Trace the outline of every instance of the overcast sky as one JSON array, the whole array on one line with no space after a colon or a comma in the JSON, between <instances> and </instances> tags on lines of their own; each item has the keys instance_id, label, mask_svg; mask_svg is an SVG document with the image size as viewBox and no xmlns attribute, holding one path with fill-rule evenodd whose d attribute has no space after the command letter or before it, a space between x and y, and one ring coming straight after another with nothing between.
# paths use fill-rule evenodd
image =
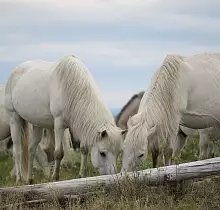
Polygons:
<instances>
[{"instance_id":1,"label":"overcast sky","mask_svg":"<svg viewBox=\"0 0 220 210\"><path fill-rule=\"evenodd\" d=\"M80 58L87 66L91 72L100 89L105 102L112 108L122 107L133 94L142 90L146 90L152 75L161 64L166 54L171 53L186 55L191 55L197 53L216 51L220 50L220 0L115 0L48 0L4 1L0 0L0 84L5 84L8 77L13 68L21 62L33 59L41 59L51 61L55 61L60 59L66 55L72 54Z\"/></svg>"}]
</instances>

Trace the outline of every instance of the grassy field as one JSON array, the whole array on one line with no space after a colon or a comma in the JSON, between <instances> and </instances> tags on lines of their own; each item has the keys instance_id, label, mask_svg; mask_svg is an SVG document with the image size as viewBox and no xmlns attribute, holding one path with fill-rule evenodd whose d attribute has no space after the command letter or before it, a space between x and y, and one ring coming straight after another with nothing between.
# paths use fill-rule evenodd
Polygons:
<instances>
[{"instance_id":1,"label":"grassy field","mask_svg":"<svg viewBox=\"0 0 220 210\"><path fill-rule=\"evenodd\" d=\"M66 209L115 209L127 209L131 210L135 209L157 210L171 209L208 209L212 210L220 209L220 180L218 177L214 179L208 179L196 184L192 181L185 182L182 186L181 190L177 187L162 186L158 187L151 187L141 184L141 186L138 182L132 183L125 183L119 186L114 186L105 193L95 195L87 199L82 203L69 203L66 207ZM15 182L15 178L9 176L11 170L14 164L10 153L6 158L0 161L0 187L9 186L13 186ZM193 161L198 160L199 155L198 148L198 139L194 139L189 142L179 158L173 161L177 163ZM78 178L78 174L80 165L80 154L76 151L73 155L73 160L71 170L62 169L60 179L62 180ZM36 209L62 209L62 207L55 201ZM35 171L34 176L35 183L47 182L48 180L44 177L42 173ZM97 174L97 172L92 166L90 162L86 172L88 176L93 176ZM150 154L146 161L142 164L141 168L144 169L152 167ZM119 169L121 164L119 160L118 166ZM3 201L4 205L8 201Z\"/></svg>"}]
</instances>

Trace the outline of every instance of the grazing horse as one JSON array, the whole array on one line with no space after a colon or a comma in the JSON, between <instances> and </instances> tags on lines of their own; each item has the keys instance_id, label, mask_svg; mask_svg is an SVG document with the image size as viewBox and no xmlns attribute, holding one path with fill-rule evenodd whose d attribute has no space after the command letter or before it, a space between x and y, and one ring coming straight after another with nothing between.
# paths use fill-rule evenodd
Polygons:
<instances>
[{"instance_id":1,"label":"grazing horse","mask_svg":"<svg viewBox=\"0 0 220 210\"><path fill-rule=\"evenodd\" d=\"M25 121L33 124L33 135L28 149L29 153L28 158L28 174L26 178L30 184L32 181L32 171L33 159L35 155L37 146L39 143L43 128L54 129L55 141L55 152L54 150L55 164L52 179L54 181L59 180L60 163L63 157L63 145L64 129L69 128L70 132L74 139L80 139L81 157L81 169L84 169L88 152L90 149L92 164L99 169L100 174L108 174L113 173L116 169L116 157L121 148L125 131L122 130L116 126L114 119L110 110L103 101L100 93L94 80L84 64L77 58L73 56L66 56L57 62L49 62L38 60L25 62L16 67L8 79L5 92L5 105L6 109L10 115L10 120L11 134L13 142L13 152L16 170L16 182L22 181L21 170L21 139L25 142L27 141Z\"/></svg>"},{"instance_id":2,"label":"grazing horse","mask_svg":"<svg viewBox=\"0 0 220 210\"><path fill-rule=\"evenodd\" d=\"M166 57L158 71L154 74L149 87L142 99L139 108L138 113L128 120L128 132L125 139L123 149L123 162L122 171L130 171L138 167L142 159L146 156L149 146L153 146L157 147L163 152L165 165L169 165L173 151L173 146L176 142L176 137L179 130L179 125L195 129L203 129L213 127L220 132L220 57L220 53L205 53L187 57L176 55L169 55Z\"/></svg>"},{"instance_id":3,"label":"grazing horse","mask_svg":"<svg viewBox=\"0 0 220 210\"><path fill-rule=\"evenodd\" d=\"M212 141L216 141L218 137L216 133L212 128L202 129L197 130L181 126L180 127L177 137L177 141L175 149L176 156L178 155L184 146L188 138L191 137L200 136L199 147L200 145L200 159L205 159L213 157L214 153L213 154L214 150ZM127 129L127 122L129 118L136 114L137 114L140 103L141 100L144 94L144 91L142 91L138 93L133 95L129 100L123 107L119 113L115 117L115 119L116 125L122 129ZM159 153L158 149L154 148L148 148L148 151L152 153L152 158L153 168L157 167L157 165Z\"/></svg>"}]
</instances>

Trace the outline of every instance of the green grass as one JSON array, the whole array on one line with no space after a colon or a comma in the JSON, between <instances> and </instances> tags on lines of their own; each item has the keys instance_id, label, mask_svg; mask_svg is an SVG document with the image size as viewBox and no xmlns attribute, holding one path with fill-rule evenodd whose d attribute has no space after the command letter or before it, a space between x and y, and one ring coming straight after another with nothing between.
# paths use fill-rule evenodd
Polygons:
<instances>
[{"instance_id":1,"label":"green grass","mask_svg":"<svg viewBox=\"0 0 220 210\"><path fill-rule=\"evenodd\" d=\"M214 179L208 179L197 185L194 181L188 181L183 184L181 189L178 187L163 186L155 187L150 187L144 184L141 184L137 182L127 183L129 182L123 183L119 186L114 186L105 193L95 195L86 199L84 203L70 203L67 207L67 209L90 209L94 210L101 209L126 209L131 210L135 209L158 210L170 209L173 210L180 209L178 210L187 209L208 209L212 210L220 209L220 181L219 177ZM13 162L10 154L6 159L0 160L0 186L13 186L15 183L15 178L9 176L11 170L13 166ZM175 159L174 162L179 163L194 161L198 160L199 155L198 146L198 139L190 140L182 152L180 157ZM74 152L71 170L61 169L61 173L60 180L78 178L80 163L80 155L78 152ZM34 171L34 179L35 183L48 182L41 172ZM92 165L89 157L88 159L89 163L86 172L86 176L93 176L98 174ZM141 166L141 169L151 168L152 166L151 156L150 154ZM59 203L55 202L44 206L40 209L62 209ZM121 162L119 157L118 164L119 169L121 166ZM160 160L158 165L162 165L162 160Z\"/></svg>"}]
</instances>

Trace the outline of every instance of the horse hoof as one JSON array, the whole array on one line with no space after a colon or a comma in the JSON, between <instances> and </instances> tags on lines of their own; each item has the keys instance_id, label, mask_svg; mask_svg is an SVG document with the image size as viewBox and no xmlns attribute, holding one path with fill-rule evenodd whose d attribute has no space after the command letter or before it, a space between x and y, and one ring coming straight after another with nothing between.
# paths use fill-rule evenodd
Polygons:
<instances>
[{"instance_id":1,"label":"horse hoof","mask_svg":"<svg viewBox=\"0 0 220 210\"><path fill-rule=\"evenodd\" d=\"M44 170L44 173L49 179L50 175L50 168L49 167Z\"/></svg>"},{"instance_id":2,"label":"horse hoof","mask_svg":"<svg viewBox=\"0 0 220 210\"><path fill-rule=\"evenodd\" d=\"M33 183L33 179L29 179L27 183L29 184L27 185L32 185Z\"/></svg>"},{"instance_id":3,"label":"horse hoof","mask_svg":"<svg viewBox=\"0 0 220 210\"><path fill-rule=\"evenodd\" d=\"M85 176L83 173L79 173L79 178L84 178Z\"/></svg>"},{"instance_id":4,"label":"horse hoof","mask_svg":"<svg viewBox=\"0 0 220 210\"><path fill-rule=\"evenodd\" d=\"M52 182L60 181L59 180L59 176L57 175L52 175Z\"/></svg>"},{"instance_id":5,"label":"horse hoof","mask_svg":"<svg viewBox=\"0 0 220 210\"><path fill-rule=\"evenodd\" d=\"M18 186L23 185L23 182L20 180L16 180L16 185Z\"/></svg>"}]
</instances>

